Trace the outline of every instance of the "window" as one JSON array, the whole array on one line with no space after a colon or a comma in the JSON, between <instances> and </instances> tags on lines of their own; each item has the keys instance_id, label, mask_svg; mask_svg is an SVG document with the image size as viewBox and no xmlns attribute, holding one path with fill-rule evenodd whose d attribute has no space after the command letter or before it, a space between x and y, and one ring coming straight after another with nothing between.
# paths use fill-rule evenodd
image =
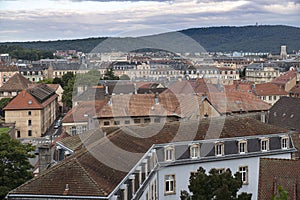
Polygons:
<instances>
[{"instance_id":1,"label":"window","mask_svg":"<svg viewBox=\"0 0 300 200\"><path fill-rule=\"evenodd\" d=\"M216 143L215 146L215 155L218 156L223 156L224 154L224 144L222 143Z\"/></svg>"},{"instance_id":2,"label":"window","mask_svg":"<svg viewBox=\"0 0 300 200\"><path fill-rule=\"evenodd\" d=\"M114 121L114 125L120 125L120 121Z\"/></svg>"},{"instance_id":3,"label":"window","mask_svg":"<svg viewBox=\"0 0 300 200\"><path fill-rule=\"evenodd\" d=\"M171 194L175 194L175 175L165 175L165 195Z\"/></svg>"},{"instance_id":4,"label":"window","mask_svg":"<svg viewBox=\"0 0 300 200\"><path fill-rule=\"evenodd\" d=\"M174 159L174 147L172 146L168 146L166 147L165 148L165 161L173 161Z\"/></svg>"},{"instance_id":5,"label":"window","mask_svg":"<svg viewBox=\"0 0 300 200\"><path fill-rule=\"evenodd\" d=\"M28 111L28 116L31 116L31 111Z\"/></svg>"},{"instance_id":6,"label":"window","mask_svg":"<svg viewBox=\"0 0 300 200\"><path fill-rule=\"evenodd\" d=\"M191 159L195 158L199 158L200 156L200 149L199 144L194 144L190 146L190 158L193 158Z\"/></svg>"},{"instance_id":7,"label":"window","mask_svg":"<svg viewBox=\"0 0 300 200\"><path fill-rule=\"evenodd\" d=\"M32 136L32 130L28 130L28 135L29 137Z\"/></svg>"},{"instance_id":8,"label":"window","mask_svg":"<svg viewBox=\"0 0 300 200\"><path fill-rule=\"evenodd\" d=\"M151 121L151 119L149 118L144 118L144 123L150 123Z\"/></svg>"},{"instance_id":9,"label":"window","mask_svg":"<svg viewBox=\"0 0 300 200\"><path fill-rule=\"evenodd\" d=\"M32 125L32 121L30 120L28 120L28 126L31 126Z\"/></svg>"},{"instance_id":10,"label":"window","mask_svg":"<svg viewBox=\"0 0 300 200\"><path fill-rule=\"evenodd\" d=\"M272 96L269 96L269 101L273 100L272 99Z\"/></svg>"},{"instance_id":11,"label":"window","mask_svg":"<svg viewBox=\"0 0 300 200\"><path fill-rule=\"evenodd\" d=\"M141 123L141 119L134 119L134 123L137 124Z\"/></svg>"},{"instance_id":12,"label":"window","mask_svg":"<svg viewBox=\"0 0 300 200\"><path fill-rule=\"evenodd\" d=\"M261 142L261 151L268 151L269 149L269 140L267 139L262 139Z\"/></svg>"},{"instance_id":13,"label":"window","mask_svg":"<svg viewBox=\"0 0 300 200\"><path fill-rule=\"evenodd\" d=\"M286 137L282 137L281 140L281 148L284 149L288 149L289 147L289 138L285 136Z\"/></svg>"},{"instance_id":14,"label":"window","mask_svg":"<svg viewBox=\"0 0 300 200\"><path fill-rule=\"evenodd\" d=\"M240 155L242 153L246 153L247 151L247 141L246 141L242 140L244 141L239 141L238 146Z\"/></svg>"},{"instance_id":15,"label":"window","mask_svg":"<svg viewBox=\"0 0 300 200\"><path fill-rule=\"evenodd\" d=\"M130 124L130 120L125 120L124 123L126 124Z\"/></svg>"},{"instance_id":16,"label":"window","mask_svg":"<svg viewBox=\"0 0 300 200\"><path fill-rule=\"evenodd\" d=\"M243 184L248 184L248 167L246 166L241 166L243 167L239 167L239 171L241 174L241 176Z\"/></svg>"},{"instance_id":17,"label":"window","mask_svg":"<svg viewBox=\"0 0 300 200\"><path fill-rule=\"evenodd\" d=\"M21 136L21 134L19 130L17 132L17 138L20 138Z\"/></svg>"},{"instance_id":18,"label":"window","mask_svg":"<svg viewBox=\"0 0 300 200\"><path fill-rule=\"evenodd\" d=\"M104 123L104 126L109 126L110 124L110 122L108 121L104 121L103 125Z\"/></svg>"}]
</instances>

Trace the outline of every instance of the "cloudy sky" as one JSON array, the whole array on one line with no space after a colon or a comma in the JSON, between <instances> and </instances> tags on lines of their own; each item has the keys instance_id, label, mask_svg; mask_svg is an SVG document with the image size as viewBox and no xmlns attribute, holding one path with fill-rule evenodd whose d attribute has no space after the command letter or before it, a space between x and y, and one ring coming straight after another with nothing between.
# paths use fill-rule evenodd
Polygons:
<instances>
[{"instance_id":1,"label":"cloudy sky","mask_svg":"<svg viewBox=\"0 0 300 200\"><path fill-rule=\"evenodd\" d=\"M0 42L9 41L28 41L47 40L70 39L105 36L114 36L118 37L127 36L135 36L172 31L196 27L227 26L236 26L260 24L277 24L290 25L300 27L300 0L196 0L145 0L141 1L137 0L126 1L118 0L49 0L0 0Z\"/></svg>"}]
</instances>

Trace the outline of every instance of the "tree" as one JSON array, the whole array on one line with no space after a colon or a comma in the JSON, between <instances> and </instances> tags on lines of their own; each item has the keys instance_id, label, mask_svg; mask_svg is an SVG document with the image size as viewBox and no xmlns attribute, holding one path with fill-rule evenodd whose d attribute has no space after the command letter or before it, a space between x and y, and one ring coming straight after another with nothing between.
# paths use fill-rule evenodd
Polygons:
<instances>
[{"instance_id":1,"label":"tree","mask_svg":"<svg viewBox=\"0 0 300 200\"><path fill-rule=\"evenodd\" d=\"M124 74L120 77L120 80L130 80L130 77L128 75Z\"/></svg>"},{"instance_id":2,"label":"tree","mask_svg":"<svg viewBox=\"0 0 300 200\"><path fill-rule=\"evenodd\" d=\"M53 79L45 79L38 81L38 83L52 84L53 83Z\"/></svg>"},{"instance_id":3,"label":"tree","mask_svg":"<svg viewBox=\"0 0 300 200\"><path fill-rule=\"evenodd\" d=\"M76 77L75 87L84 86L82 87L91 86L95 86L99 85L99 81L101 76L100 71L96 70L97 69L93 69L84 74L77 74Z\"/></svg>"},{"instance_id":4,"label":"tree","mask_svg":"<svg viewBox=\"0 0 300 200\"><path fill-rule=\"evenodd\" d=\"M65 89L66 85L67 87L68 85L69 80L73 79L75 76L72 72L68 72L62 76L61 82L61 86Z\"/></svg>"},{"instance_id":5,"label":"tree","mask_svg":"<svg viewBox=\"0 0 300 200\"><path fill-rule=\"evenodd\" d=\"M57 77L55 77L52 82L54 84L58 84L62 86L62 79Z\"/></svg>"},{"instance_id":6,"label":"tree","mask_svg":"<svg viewBox=\"0 0 300 200\"><path fill-rule=\"evenodd\" d=\"M273 195L271 200L287 200L288 198L288 193L280 184L278 187L278 193L275 197L275 195Z\"/></svg>"},{"instance_id":7,"label":"tree","mask_svg":"<svg viewBox=\"0 0 300 200\"><path fill-rule=\"evenodd\" d=\"M3 108L10 102L11 98L2 98L0 101L0 115L3 116L4 116L4 113Z\"/></svg>"},{"instance_id":8,"label":"tree","mask_svg":"<svg viewBox=\"0 0 300 200\"><path fill-rule=\"evenodd\" d=\"M238 172L232 176L230 169L228 169L222 173L215 169L210 170L209 174L207 175L201 166L197 171L197 173L191 174L189 182L190 183L188 187L192 195L191 195L186 191L181 191L181 200L191 200L189 199L197 200L209 200L213 199L218 200L251 200L252 194L245 193L241 193L241 194L237 196L237 192L242 186L241 174Z\"/></svg>"},{"instance_id":9,"label":"tree","mask_svg":"<svg viewBox=\"0 0 300 200\"><path fill-rule=\"evenodd\" d=\"M35 157L30 152L34 151L34 147L30 144L25 145L21 144L18 140L11 138L7 131L0 131L0 199L3 199L8 192L13 189L17 187L27 181L33 177L31 170L33 168L28 159Z\"/></svg>"},{"instance_id":10,"label":"tree","mask_svg":"<svg viewBox=\"0 0 300 200\"><path fill-rule=\"evenodd\" d=\"M104 75L104 78L102 79L107 80L119 80L119 77L114 75L114 71L111 67L110 69L107 69Z\"/></svg>"},{"instance_id":11,"label":"tree","mask_svg":"<svg viewBox=\"0 0 300 200\"><path fill-rule=\"evenodd\" d=\"M76 77L74 75L72 78L68 80L67 85L65 85L63 89L64 89L64 91L62 95L62 101L67 107L72 108L72 98L75 94L76 96L76 90L74 90L74 85Z\"/></svg>"}]
</instances>

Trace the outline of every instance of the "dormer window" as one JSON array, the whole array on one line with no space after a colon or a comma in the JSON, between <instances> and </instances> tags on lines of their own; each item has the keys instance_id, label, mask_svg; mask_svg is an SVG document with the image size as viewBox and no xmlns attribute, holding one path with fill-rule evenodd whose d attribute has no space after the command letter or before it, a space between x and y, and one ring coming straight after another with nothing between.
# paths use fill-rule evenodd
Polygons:
<instances>
[{"instance_id":1,"label":"dormer window","mask_svg":"<svg viewBox=\"0 0 300 200\"><path fill-rule=\"evenodd\" d=\"M267 138L263 138L265 139L261 139L261 151L268 151L269 149L269 139Z\"/></svg>"},{"instance_id":2,"label":"dormer window","mask_svg":"<svg viewBox=\"0 0 300 200\"><path fill-rule=\"evenodd\" d=\"M288 149L289 147L289 137L288 136L285 136L281 137L281 148L284 149Z\"/></svg>"},{"instance_id":3,"label":"dormer window","mask_svg":"<svg viewBox=\"0 0 300 200\"><path fill-rule=\"evenodd\" d=\"M164 153L165 157L165 161L174 161L175 159L175 153L174 146L167 146L166 148L165 146Z\"/></svg>"},{"instance_id":4,"label":"dormer window","mask_svg":"<svg viewBox=\"0 0 300 200\"><path fill-rule=\"evenodd\" d=\"M190 158L194 159L199 158L200 158L200 148L199 144L192 144L190 147Z\"/></svg>"},{"instance_id":5,"label":"dormer window","mask_svg":"<svg viewBox=\"0 0 300 200\"><path fill-rule=\"evenodd\" d=\"M215 143L215 155L218 156L223 156L224 154L224 143L220 142L216 142L218 143Z\"/></svg>"},{"instance_id":6,"label":"dormer window","mask_svg":"<svg viewBox=\"0 0 300 200\"><path fill-rule=\"evenodd\" d=\"M247 151L247 141L245 140L240 140L238 143L238 149L240 154L246 153Z\"/></svg>"}]
</instances>

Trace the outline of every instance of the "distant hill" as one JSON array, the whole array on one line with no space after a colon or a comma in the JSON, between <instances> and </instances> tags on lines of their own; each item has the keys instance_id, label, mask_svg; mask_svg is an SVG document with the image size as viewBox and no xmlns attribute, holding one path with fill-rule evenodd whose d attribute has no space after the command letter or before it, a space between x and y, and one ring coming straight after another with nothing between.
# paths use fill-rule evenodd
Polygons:
<instances>
[{"instance_id":1,"label":"distant hill","mask_svg":"<svg viewBox=\"0 0 300 200\"><path fill-rule=\"evenodd\" d=\"M74 49L79 51L88 52L92 51L98 44L108 39L108 41L105 48L98 48L100 52L108 48L110 44L117 42L120 44L115 48L120 48L121 50L128 49L139 48L144 45L148 48L153 48L153 44L157 45L164 49L168 45L170 50L174 50L175 52L188 51L193 52L197 52L197 45L186 46L188 40L184 37L175 37L181 33L195 40L206 50L210 52L231 52L235 51L252 52L264 52L279 53L281 45L287 45L287 49L290 54L294 50L300 50L300 28L296 27L277 25L267 25L263 26L254 26L232 27L219 27L199 28L195 28L184 30L177 32L173 32L149 36L135 38L92 38L72 40L44 41L28 42L20 42L0 43L0 44L13 45L18 45L26 48L33 49L48 50L52 51L57 50L65 50ZM117 50L112 47L111 50Z\"/></svg>"}]
</instances>

